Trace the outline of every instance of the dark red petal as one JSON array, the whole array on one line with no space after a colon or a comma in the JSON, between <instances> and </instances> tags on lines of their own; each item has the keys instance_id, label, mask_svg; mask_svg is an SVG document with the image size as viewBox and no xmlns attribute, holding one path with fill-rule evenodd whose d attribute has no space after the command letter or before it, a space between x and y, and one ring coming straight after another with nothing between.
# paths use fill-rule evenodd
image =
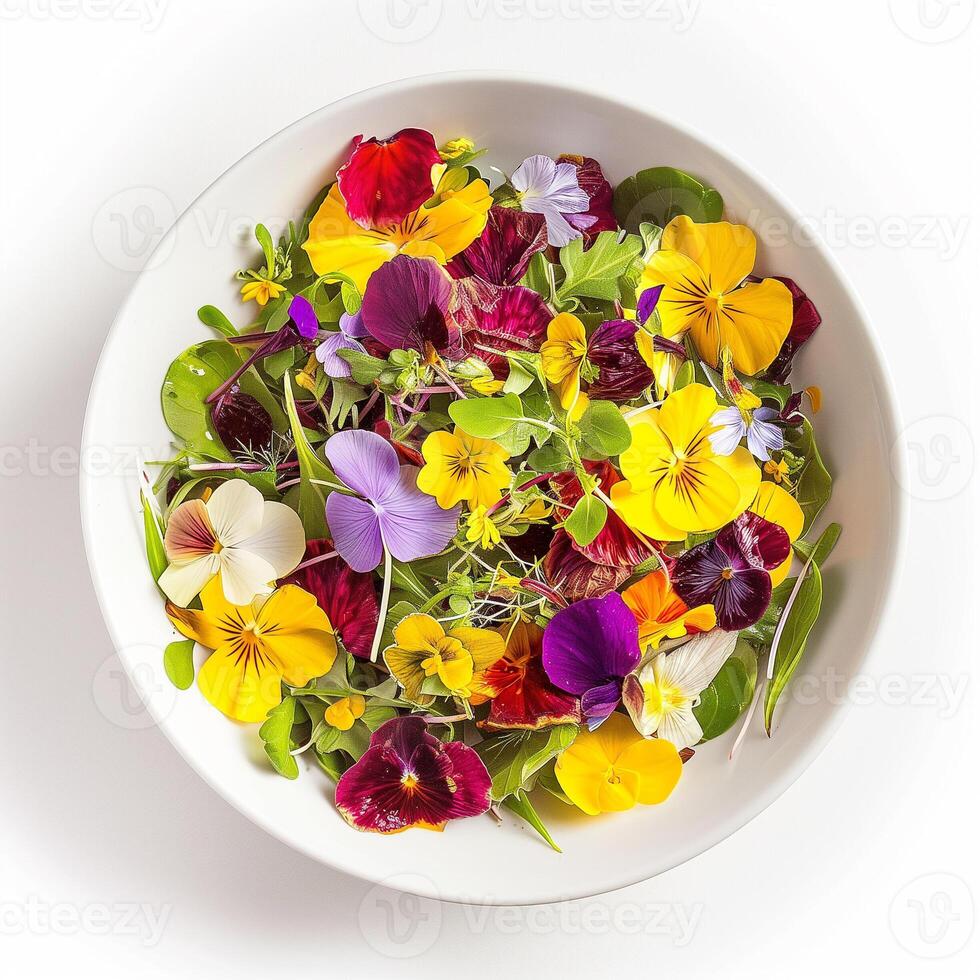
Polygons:
<instances>
[{"instance_id":1,"label":"dark red petal","mask_svg":"<svg viewBox=\"0 0 980 980\"><path fill-rule=\"evenodd\" d=\"M591 561L576 548L570 536L560 528L555 533L550 547L544 561L544 570L547 581L570 603L581 599L602 597L619 588L632 575L632 566L613 566L597 564Z\"/></svg>"},{"instance_id":2,"label":"dark red petal","mask_svg":"<svg viewBox=\"0 0 980 980\"><path fill-rule=\"evenodd\" d=\"M790 331L780 351L766 372L765 378L776 383L785 383L791 372L793 358L799 350L810 338L822 322L821 316L813 303L798 285L791 279L783 277L774 277L790 289L794 304L794 317Z\"/></svg>"},{"instance_id":3,"label":"dark red petal","mask_svg":"<svg viewBox=\"0 0 980 980\"><path fill-rule=\"evenodd\" d=\"M500 289L492 306L488 309L472 306L468 322L464 326L463 342L467 352L485 361L498 379L505 379L509 371L509 363L504 355L505 352L522 351L537 353L546 337L552 314L542 297L535 291L523 286L508 286Z\"/></svg>"},{"instance_id":4,"label":"dark red petal","mask_svg":"<svg viewBox=\"0 0 980 980\"><path fill-rule=\"evenodd\" d=\"M732 567L732 562L716 541L709 541L692 548L677 558L673 574L672 583L675 590L689 608L712 602L720 584L723 580L723 572Z\"/></svg>"},{"instance_id":5,"label":"dark red petal","mask_svg":"<svg viewBox=\"0 0 980 980\"><path fill-rule=\"evenodd\" d=\"M433 195L431 170L441 159L433 135L420 129L404 129L386 140L356 138L353 151L348 161L338 172L338 185L350 217L364 228L382 228L399 223Z\"/></svg>"},{"instance_id":6,"label":"dark red petal","mask_svg":"<svg viewBox=\"0 0 980 980\"><path fill-rule=\"evenodd\" d=\"M635 339L637 329L635 324L624 320L603 322L595 331L589 341L588 350L588 359L599 371L599 378L589 385L588 394L591 399L602 399L620 402L629 401L637 397L654 382L654 375L640 354Z\"/></svg>"},{"instance_id":7,"label":"dark red petal","mask_svg":"<svg viewBox=\"0 0 980 980\"><path fill-rule=\"evenodd\" d=\"M269 447L273 437L273 423L268 411L253 397L242 392L234 385L228 392L220 397L211 407L211 415L214 429L223 444L236 458L245 457Z\"/></svg>"},{"instance_id":8,"label":"dark red petal","mask_svg":"<svg viewBox=\"0 0 980 980\"><path fill-rule=\"evenodd\" d=\"M507 656L485 672L484 682L498 691L492 701L488 718L479 727L490 729L533 729L565 723L581 723L581 714L577 698L559 690L550 683L541 664L541 642L539 634L530 658L516 662Z\"/></svg>"},{"instance_id":9,"label":"dark red petal","mask_svg":"<svg viewBox=\"0 0 980 980\"><path fill-rule=\"evenodd\" d=\"M557 163L568 162L575 166L579 185L589 198L589 209L584 213L596 219L589 227L585 235L587 240L591 240L602 231L617 230L618 224L613 208L613 189L603 174L600 164L593 158L567 154L557 157Z\"/></svg>"},{"instance_id":10,"label":"dark red petal","mask_svg":"<svg viewBox=\"0 0 980 980\"><path fill-rule=\"evenodd\" d=\"M369 658L378 617L378 599L375 591L373 574L354 572L341 557L337 556L302 569L281 580L279 584L295 584L312 594L329 619L346 648L354 655L363 658ZM330 540L320 539L308 542L304 561L324 555L334 550Z\"/></svg>"},{"instance_id":11,"label":"dark red petal","mask_svg":"<svg viewBox=\"0 0 980 980\"><path fill-rule=\"evenodd\" d=\"M524 276L533 255L547 248L547 232L544 216L494 205L489 212L487 224L481 236L453 259L446 268L455 279L477 277L490 284L501 286L515 285Z\"/></svg>"},{"instance_id":12,"label":"dark red petal","mask_svg":"<svg viewBox=\"0 0 980 980\"><path fill-rule=\"evenodd\" d=\"M769 573L761 569L751 568L731 574L731 578L721 580L713 600L718 625L721 629L733 632L745 629L757 622L765 612L771 599L772 591L772 582Z\"/></svg>"},{"instance_id":13,"label":"dark red petal","mask_svg":"<svg viewBox=\"0 0 980 980\"><path fill-rule=\"evenodd\" d=\"M736 542L739 551L750 566L771 571L783 563L790 553L791 544L787 532L780 526L766 520L757 514L746 512L719 533L719 545L723 536Z\"/></svg>"}]
</instances>

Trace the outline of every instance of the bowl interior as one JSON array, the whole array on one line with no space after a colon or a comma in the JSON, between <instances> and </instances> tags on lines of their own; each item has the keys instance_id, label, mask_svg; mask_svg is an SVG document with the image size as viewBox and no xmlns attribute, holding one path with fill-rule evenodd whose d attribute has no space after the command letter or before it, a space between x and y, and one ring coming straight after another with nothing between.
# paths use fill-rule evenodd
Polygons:
<instances>
[{"instance_id":1,"label":"bowl interior","mask_svg":"<svg viewBox=\"0 0 980 980\"><path fill-rule=\"evenodd\" d=\"M870 328L839 271L822 246L788 237L782 242L760 241L757 271L794 277L823 314L823 327L797 360L796 378L823 388L825 406L814 422L826 462L836 479L833 499L822 519L842 522L845 531L825 576L825 609L807 652L805 697L786 697L773 740L755 723L734 763L727 760L734 732L698 749L669 803L602 818L577 817L559 803L541 808L564 852L556 855L506 811L499 827L488 818L456 822L442 834L414 832L384 838L352 832L332 807L332 785L314 764L302 766L299 781L285 781L265 767L253 728L238 727L213 710L194 689L178 694L164 677L160 651L174 637L145 564L134 458L166 459L171 441L158 405L160 383L169 361L190 344L210 337L195 315L200 306L213 303L242 324L247 318L230 274L256 260L250 227L261 220L276 232L329 180L353 134L384 136L410 124L432 130L440 140L464 134L491 149L486 161L508 172L530 153L578 152L598 158L613 183L646 166L671 165L699 175L722 191L728 217L762 229L794 225L794 214L761 180L718 150L647 111L539 80L470 75L432 77L376 89L326 107L270 139L231 169L198 199L161 244L113 325L93 386L84 433L86 458L113 459L116 464L89 468L82 481L83 521L93 578L116 649L161 727L192 766L233 805L282 840L329 865L372 881L410 873L416 891L450 899L513 904L556 900L596 893L650 877L712 846L758 814L801 773L837 725L842 707L831 702L821 678L854 675L868 652L894 571L902 525L901 495L890 476L889 451L897 433L892 398Z\"/></svg>"}]
</instances>

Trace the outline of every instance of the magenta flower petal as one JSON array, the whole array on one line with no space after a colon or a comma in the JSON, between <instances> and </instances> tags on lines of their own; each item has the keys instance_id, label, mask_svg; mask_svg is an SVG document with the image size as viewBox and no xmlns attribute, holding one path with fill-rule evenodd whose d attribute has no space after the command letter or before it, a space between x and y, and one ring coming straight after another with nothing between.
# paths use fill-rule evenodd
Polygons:
<instances>
[{"instance_id":1,"label":"magenta flower petal","mask_svg":"<svg viewBox=\"0 0 980 980\"><path fill-rule=\"evenodd\" d=\"M606 565L592 561L581 551L570 535L561 528L554 532L544 560L543 566L547 583L558 591L566 601L575 602L583 599L600 598L619 588L632 575L632 569L627 566ZM537 554L528 554L528 560L536 560ZM523 538L515 538L514 542L520 542Z\"/></svg>"},{"instance_id":2,"label":"magenta flower petal","mask_svg":"<svg viewBox=\"0 0 980 980\"><path fill-rule=\"evenodd\" d=\"M488 222L481 236L450 262L447 268L454 279L477 277L493 285L508 286L517 284L524 275L533 256L547 247L547 231L544 216L495 205L488 214Z\"/></svg>"},{"instance_id":3,"label":"magenta flower petal","mask_svg":"<svg viewBox=\"0 0 980 980\"><path fill-rule=\"evenodd\" d=\"M815 305L793 279L782 277L774 277L789 288L794 301L794 315L790 331L779 353L765 373L765 378L776 383L785 383L790 374L794 357L799 350L810 338L822 322L822 318Z\"/></svg>"},{"instance_id":4,"label":"magenta flower petal","mask_svg":"<svg viewBox=\"0 0 980 980\"><path fill-rule=\"evenodd\" d=\"M489 810L491 780L485 766L475 751L460 742L444 744L428 732L424 721L419 715L392 719L380 727L372 736L368 750L339 780L336 790L336 803L341 814L356 829L381 833L394 833L416 826L442 827L448 820L480 815Z\"/></svg>"},{"instance_id":5,"label":"magenta flower petal","mask_svg":"<svg viewBox=\"0 0 980 980\"><path fill-rule=\"evenodd\" d=\"M542 297L534 290L521 286L511 286L500 289L496 301L487 309L473 307L469 314L469 320L464 327L464 344L467 351L480 358L490 367L496 377L502 380L508 376L509 364L504 352L523 351L537 353L547 336L547 329L553 315Z\"/></svg>"},{"instance_id":6,"label":"magenta flower petal","mask_svg":"<svg viewBox=\"0 0 980 980\"><path fill-rule=\"evenodd\" d=\"M335 492L329 495L326 502L326 519L338 553L355 572L369 572L378 567L382 557L382 536L377 512L371 504L357 497Z\"/></svg>"},{"instance_id":7,"label":"magenta flower petal","mask_svg":"<svg viewBox=\"0 0 980 980\"><path fill-rule=\"evenodd\" d=\"M588 197L588 208L585 215L592 219L586 224L580 224L577 216L569 221L588 232L589 236L594 236L605 230L618 230L618 224L613 208L613 189L605 177L599 163L594 158L565 154L557 158L558 163L570 163L575 167L578 184Z\"/></svg>"},{"instance_id":8,"label":"magenta flower petal","mask_svg":"<svg viewBox=\"0 0 980 980\"><path fill-rule=\"evenodd\" d=\"M351 218L364 228L382 228L399 223L411 212L417 209L433 194L432 167L441 160L434 138L430 133L419 129L404 129L386 139L356 137L350 159L337 173L339 189Z\"/></svg>"},{"instance_id":9,"label":"magenta flower petal","mask_svg":"<svg viewBox=\"0 0 980 980\"><path fill-rule=\"evenodd\" d=\"M750 565L770 571L782 564L788 556L791 545L787 532L782 527L748 511L720 531L716 539L721 547L730 555L741 554Z\"/></svg>"},{"instance_id":10,"label":"magenta flower petal","mask_svg":"<svg viewBox=\"0 0 980 980\"><path fill-rule=\"evenodd\" d=\"M455 325L451 326L447 317L453 282L434 260L400 255L382 266L370 279L363 300L361 311L364 327L370 335L387 349L413 349L430 359L433 355L449 353L459 346L459 334Z\"/></svg>"},{"instance_id":11,"label":"magenta flower petal","mask_svg":"<svg viewBox=\"0 0 980 980\"><path fill-rule=\"evenodd\" d=\"M434 555L444 550L456 533L460 512L458 505L448 510L442 509L433 497L419 490L416 483L419 470L412 466L403 466L400 470L398 482L377 504L377 512L384 544L399 561L407 562Z\"/></svg>"},{"instance_id":12,"label":"magenta flower petal","mask_svg":"<svg viewBox=\"0 0 980 980\"><path fill-rule=\"evenodd\" d=\"M588 393L590 398L626 402L637 397L654 382L653 373L640 354L635 339L637 328L635 324L625 320L615 320L601 323L588 342L588 360L600 371L597 380L590 384Z\"/></svg>"},{"instance_id":13,"label":"magenta flower petal","mask_svg":"<svg viewBox=\"0 0 980 980\"><path fill-rule=\"evenodd\" d=\"M397 453L387 440L375 433L357 429L339 432L329 438L324 445L324 453L334 472L345 485L369 500L376 500L386 495L399 480L399 465Z\"/></svg>"},{"instance_id":14,"label":"magenta flower petal","mask_svg":"<svg viewBox=\"0 0 980 980\"><path fill-rule=\"evenodd\" d=\"M583 701L583 710L587 717L605 717L618 705L621 680L635 668L640 659L638 627L635 617L620 595L612 593L604 598L582 600L558 612L545 629L542 644L542 662L549 680L562 690L581 696L598 688L589 698L593 710L591 714ZM611 694L610 683L617 687L615 697Z\"/></svg>"}]
</instances>

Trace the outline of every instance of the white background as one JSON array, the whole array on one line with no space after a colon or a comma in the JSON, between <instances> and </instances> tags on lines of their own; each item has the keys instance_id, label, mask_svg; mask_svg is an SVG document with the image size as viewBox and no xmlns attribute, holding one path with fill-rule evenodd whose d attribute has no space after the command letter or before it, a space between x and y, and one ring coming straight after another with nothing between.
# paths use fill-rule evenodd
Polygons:
<instances>
[{"instance_id":1,"label":"white background","mask_svg":"<svg viewBox=\"0 0 980 980\"><path fill-rule=\"evenodd\" d=\"M525 0L290 0L0 0L0 201L2 205L0 439L2 539L0 859L0 972L9 977L425 976L975 977L980 957L973 902L980 897L977 815L977 598L974 444L976 433L978 216L977 73L980 27L974 0ZM803 778L760 818L711 852L646 884L586 902L528 910L463 910L372 888L308 862L248 823L201 782L125 697L84 564L76 495L77 449L88 384L109 324L166 220L259 141L330 100L400 76L471 67L535 70L637 98L721 141L777 185L831 244L869 309L900 392L912 462L913 525L901 595L843 728Z\"/></svg>"}]
</instances>

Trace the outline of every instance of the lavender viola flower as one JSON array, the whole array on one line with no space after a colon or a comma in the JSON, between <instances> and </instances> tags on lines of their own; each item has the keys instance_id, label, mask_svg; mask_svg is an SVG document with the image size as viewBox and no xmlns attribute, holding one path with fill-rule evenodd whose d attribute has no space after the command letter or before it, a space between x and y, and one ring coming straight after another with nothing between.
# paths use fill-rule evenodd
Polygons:
<instances>
[{"instance_id":1,"label":"lavender viola flower","mask_svg":"<svg viewBox=\"0 0 980 980\"><path fill-rule=\"evenodd\" d=\"M744 412L734 405L720 410L711 417L711 424L721 427L708 437L715 454L726 456L732 455L743 439L747 439L748 448L755 457L764 462L769 460L772 452L783 449L784 443L783 432L774 421L780 417L777 410L763 406Z\"/></svg>"},{"instance_id":2,"label":"lavender viola flower","mask_svg":"<svg viewBox=\"0 0 980 980\"><path fill-rule=\"evenodd\" d=\"M336 550L355 572L368 572L376 568L386 555L407 562L437 554L446 547L456 532L460 507L443 510L434 499L417 488L418 468L400 465L396 449L379 434L363 430L349 430L332 435L325 444L324 452L336 476L358 496L333 491L326 500L326 517Z\"/></svg>"},{"instance_id":3,"label":"lavender viola flower","mask_svg":"<svg viewBox=\"0 0 980 980\"><path fill-rule=\"evenodd\" d=\"M576 168L573 163L558 163L543 154L528 157L511 176L511 184L519 196L521 209L526 212L544 215L549 244L558 247L566 245L595 223L596 218L587 214L590 204L588 194L579 186Z\"/></svg>"},{"instance_id":4,"label":"lavender viola flower","mask_svg":"<svg viewBox=\"0 0 980 980\"><path fill-rule=\"evenodd\" d=\"M733 522L723 528L714 539L692 548L677 559L673 579L674 589L689 608L710 603L714 606L718 625L722 630L733 632L748 628L760 619L769 605L772 593L771 571L781 565L789 555L791 545L787 532L781 527L751 512L745 512Z\"/></svg>"},{"instance_id":5,"label":"lavender viola flower","mask_svg":"<svg viewBox=\"0 0 980 980\"><path fill-rule=\"evenodd\" d=\"M315 355L329 378L343 379L351 377L351 365L339 354L339 350L353 350L366 353L365 347L360 343L360 339L368 335L360 312L352 315L346 313L341 316L338 331L330 334L315 350Z\"/></svg>"},{"instance_id":6,"label":"lavender viola flower","mask_svg":"<svg viewBox=\"0 0 980 980\"><path fill-rule=\"evenodd\" d=\"M611 593L603 598L581 600L558 612L545 629L542 644L542 662L549 680L558 688L581 697L583 713L593 729L602 723L620 703L623 679L636 667L640 660L639 633L635 616L618 593Z\"/></svg>"}]
</instances>

